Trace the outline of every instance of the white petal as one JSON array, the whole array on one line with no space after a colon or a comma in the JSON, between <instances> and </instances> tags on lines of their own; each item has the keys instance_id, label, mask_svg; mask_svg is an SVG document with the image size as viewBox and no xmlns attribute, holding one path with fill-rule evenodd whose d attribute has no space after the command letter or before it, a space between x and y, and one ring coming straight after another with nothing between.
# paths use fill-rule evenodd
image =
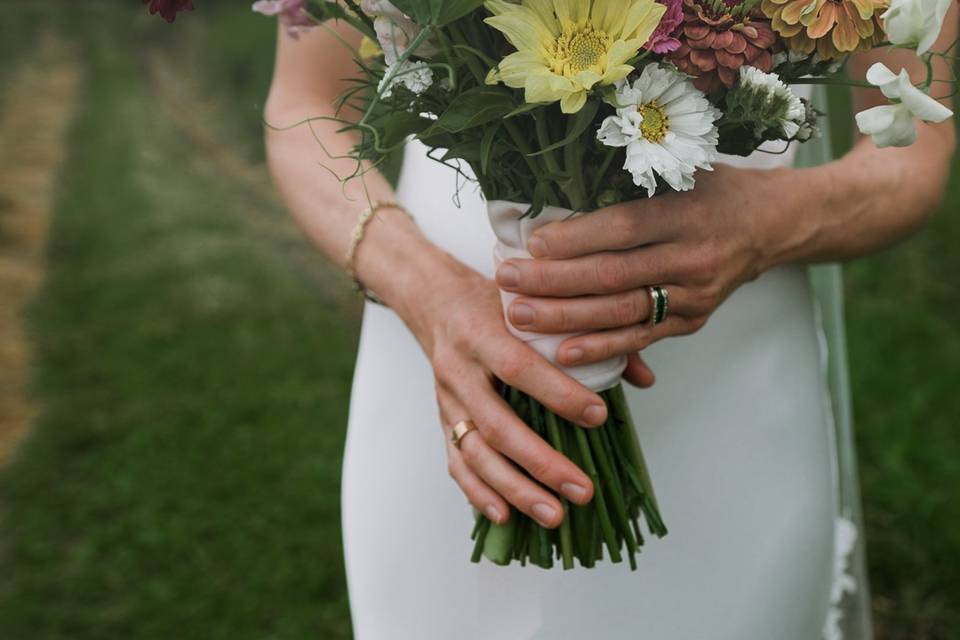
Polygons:
<instances>
[{"instance_id":1,"label":"white petal","mask_svg":"<svg viewBox=\"0 0 960 640\"><path fill-rule=\"evenodd\" d=\"M952 117L953 112L948 108L911 84L908 76L905 80L902 74L899 85L900 97L904 106L914 115L925 121L936 123L942 122Z\"/></svg>"},{"instance_id":2,"label":"white petal","mask_svg":"<svg viewBox=\"0 0 960 640\"><path fill-rule=\"evenodd\" d=\"M897 107L893 105L883 105L874 107L861 112L857 113L855 117L858 128L863 135L873 135L889 128L893 123L895 119Z\"/></svg>"},{"instance_id":3,"label":"white petal","mask_svg":"<svg viewBox=\"0 0 960 640\"><path fill-rule=\"evenodd\" d=\"M883 93L888 98L896 98L900 96L897 90L897 84L898 78L887 66L882 63L876 62L868 70L866 74L866 78L869 83L879 87Z\"/></svg>"}]
</instances>

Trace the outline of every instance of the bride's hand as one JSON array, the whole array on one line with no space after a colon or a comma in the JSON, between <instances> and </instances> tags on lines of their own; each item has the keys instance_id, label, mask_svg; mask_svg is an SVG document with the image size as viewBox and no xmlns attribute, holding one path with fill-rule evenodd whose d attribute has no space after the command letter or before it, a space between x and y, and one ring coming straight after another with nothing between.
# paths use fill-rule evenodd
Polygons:
<instances>
[{"instance_id":1,"label":"bride's hand","mask_svg":"<svg viewBox=\"0 0 960 640\"><path fill-rule=\"evenodd\" d=\"M699 173L695 191L669 194L616 206L570 220L546 225L534 234L527 248L539 260L511 260L500 265L496 280L504 289L522 294L509 308L509 321L519 329L544 333L587 333L563 342L557 355L560 363L567 366L600 361L617 355L634 353L665 337L691 334L701 329L718 306L740 285L757 277L765 267L764 233L758 221L763 207L780 207L789 194L770 189L769 184L789 184L789 180L757 179L750 171L716 165L714 173ZM669 317L655 328L648 325L651 303L647 287L656 285L666 288L669 295Z\"/></svg>"},{"instance_id":2,"label":"bride's hand","mask_svg":"<svg viewBox=\"0 0 960 640\"><path fill-rule=\"evenodd\" d=\"M581 505L592 498L592 484L588 476L526 426L494 389L495 378L529 394L562 417L584 426L598 426L606 420L606 406L600 397L566 375L507 331L496 284L459 264L456 276L434 279L427 292L421 288L409 313L402 313L428 355L433 367L441 419L447 437L448 469L473 506L499 524L508 520L508 502L546 527L559 526L564 513L559 499L545 487ZM459 450L450 441L452 426L463 420L472 420L478 428L463 438ZM523 468L543 486L522 473Z\"/></svg>"}]
</instances>

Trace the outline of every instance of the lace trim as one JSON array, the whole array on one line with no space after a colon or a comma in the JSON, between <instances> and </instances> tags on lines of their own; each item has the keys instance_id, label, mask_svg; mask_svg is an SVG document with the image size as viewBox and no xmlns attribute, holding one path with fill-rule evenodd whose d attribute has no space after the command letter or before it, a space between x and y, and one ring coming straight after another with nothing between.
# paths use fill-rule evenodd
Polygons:
<instances>
[{"instance_id":1,"label":"lace trim","mask_svg":"<svg viewBox=\"0 0 960 640\"><path fill-rule=\"evenodd\" d=\"M858 530L856 524L844 517L838 517L835 523L834 558L834 575L831 593L831 607L827 615L822 633L823 640L843 640L843 632L841 625L844 615L842 605L845 595L857 593L858 585L856 578L852 575L850 565L851 559L858 537Z\"/></svg>"}]
</instances>

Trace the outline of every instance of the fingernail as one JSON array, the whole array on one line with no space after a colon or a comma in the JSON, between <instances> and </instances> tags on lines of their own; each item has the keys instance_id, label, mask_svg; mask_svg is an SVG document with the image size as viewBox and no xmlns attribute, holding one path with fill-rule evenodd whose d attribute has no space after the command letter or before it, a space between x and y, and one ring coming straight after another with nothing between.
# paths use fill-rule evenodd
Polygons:
<instances>
[{"instance_id":1,"label":"fingernail","mask_svg":"<svg viewBox=\"0 0 960 640\"><path fill-rule=\"evenodd\" d=\"M580 361L584 357L584 353L582 349L578 348L572 348L568 350L567 349L565 357L566 361L572 364Z\"/></svg>"},{"instance_id":2,"label":"fingernail","mask_svg":"<svg viewBox=\"0 0 960 640\"><path fill-rule=\"evenodd\" d=\"M569 499L578 503L582 502L586 498L588 491L585 487L572 483L563 483L561 486L561 492Z\"/></svg>"},{"instance_id":3,"label":"fingernail","mask_svg":"<svg viewBox=\"0 0 960 640\"><path fill-rule=\"evenodd\" d=\"M583 411L583 417L586 423L592 425L600 425L606 418L606 408L601 405L592 405Z\"/></svg>"},{"instance_id":4,"label":"fingernail","mask_svg":"<svg viewBox=\"0 0 960 640\"><path fill-rule=\"evenodd\" d=\"M557 513L554 508L544 503L538 503L533 505L531 510L536 520L544 527L550 527L554 521Z\"/></svg>"},{"instance_id":5,"label":"fingernail","mask_svg":"<svg viewBox=\"0 0 960 640\"><path fill-rule=\"evenodd\" d=\"M504 263L498 269L496 278L499 285L506 287L515 287L519 284L520 274L518 268L513 265L508 263Z\"/></svg>"},{"instance_id":6,"label":"fingernail","mask_svg":"<svg viewBox=\"0 0 960 640\"><path fill-rule=\"evenodd\" d=\"M528 242L528 250L531 255L535 257L544 257L547 253L547 247L546 242L541 238L533 235Z\"/></svg>"},{"instance_id":7,"label":"fingernail","mask_svg":"<svg viewBox=\"0 0 960 640\"><path fill-rule=\"evenodd\" d=\"M511 320L514 325L529 325L533 323L535 318L535 312L531 306L521 303L515 303L510 308L511 316Z\"/></svg>"},{"instance_id":8,"label":"fingernail","mask_svg":"<svg viewBox=\"0 0 960 640\"><path fill-rule=\"evenodd\" d=\"M484 513L489 520L495 523L501 523L501 515L499 510L493 505L487 505L484 509Z\"/></svg>"}]
</instances>

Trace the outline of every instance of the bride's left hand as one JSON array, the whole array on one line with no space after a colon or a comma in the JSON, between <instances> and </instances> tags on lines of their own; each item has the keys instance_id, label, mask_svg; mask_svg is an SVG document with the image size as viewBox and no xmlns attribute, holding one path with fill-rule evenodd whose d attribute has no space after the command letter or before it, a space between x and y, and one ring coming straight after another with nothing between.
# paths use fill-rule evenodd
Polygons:
<instances>
[{"instance_id":1,"label":"bride's left hand","mask_svg":"<svg viewBox=\"0 0 960 640\"><path fill-rule=\"evenodd\" d=\"M547 333L586 333L563 342L557 356L560 364L569 366L599 361L621 354L633 354L664 338L698 332L723 301L740 285L757 277L769 265L765 239L772 230L765 227L764 209L789 203L790 170L771 171L762 181L752 171L718 165L712 173L700 172L695 191L669 194L603 209L575 219L546 225L534 234L527 248L538 260L508 260L499 267L496 280L503 289L522 294L509 308L509 321L519 329ZM669 317L661 324L653 328L648 325L651 303L648 288L657 284L669 290Z\"/></svg>"}]
</instances>

